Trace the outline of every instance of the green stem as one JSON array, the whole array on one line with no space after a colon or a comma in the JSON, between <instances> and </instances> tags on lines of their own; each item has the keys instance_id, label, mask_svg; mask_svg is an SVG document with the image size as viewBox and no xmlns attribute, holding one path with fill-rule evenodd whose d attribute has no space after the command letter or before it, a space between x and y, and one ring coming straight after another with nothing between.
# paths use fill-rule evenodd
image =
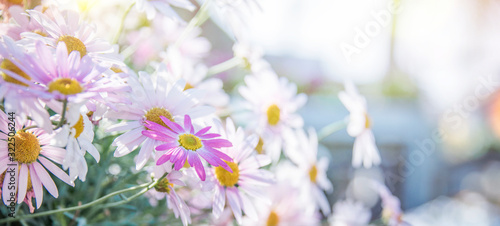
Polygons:
<instances>
[{"instance_id":1,"label":"green stem","mask_svg":"<svg viewBox=\"0 0 500 226\"><path fill-rule=\"evenodd\" d=\"M208 69L207 73L207 77L221 73L239 65L243 62L241 58L235 57L232 58L219 64L213 66Z\"/></svg>"},{"instance_id":2,"label":"green stem","mask_svg":"<svg viewBox=\"0 0 500 226\"><path fill-rule=\"evenodd\" d=\"M346 128L348 120L346 119L340 121L334 122L322 128L318 133L318 141L320 141L332 134L345 128Z\"/></svg>"},{"instance_id":3,"label":"green stem","mask_svg":"<svg viewBox=\"0 0 500 226\"><path fill-rule=\"evenodd\" d=\"M135 190L142 188L146 188L149 190L157 184L159 180L154 180L154 181L140 185L124 189L111 193L91 202L83 205L66 208L55 210L47 211L39 213L18 216L14 218L8 218L0 220L0 224L16 221L44 216L60 213L65 212L78 210L87 208L100 203L116 195ZM127 199L130 201L132 197L136 198L137 196L134 195ZM145 192L141 191L141 195Z\"/></svg>"},{"instance_id":4,"label":"green stem","mask_svg":"<svg viewBox=\"0 0 500 226\"><path fill-rule=\"evenodd\" d=\"M137 2L133 2L126 10L123 15L120 23L119 28L113 40L112 39L112 44L114 44L118 43L119 38L123 30L125 22L125 20L127 16L133 7L136 3Z\"/></svg>"},{"instance_id":5,"label":"green stem","mask_svg":"<svg viewBox=\"0 0 500 226\"><path fill-rule=\"evenodd\" d=\"M65 117L67 109L68 100L66 98L63 102L63 105L61 118L58 124L54 130L55 130L62 127L64 125Z\"/></svg>"},{"instance_id":6,"label":"green stem","mask_svg":"<svg viewBox=\"0 0 500 226\"><path fill-rule=\"evenodd\" d=\"M192 30L194 28L203 24L208 18L208 8L210 0L206 0L195 15L190 21L177 40L174 44L174 47L179 47L186 37Z\"/></svg>"}]
</instances>

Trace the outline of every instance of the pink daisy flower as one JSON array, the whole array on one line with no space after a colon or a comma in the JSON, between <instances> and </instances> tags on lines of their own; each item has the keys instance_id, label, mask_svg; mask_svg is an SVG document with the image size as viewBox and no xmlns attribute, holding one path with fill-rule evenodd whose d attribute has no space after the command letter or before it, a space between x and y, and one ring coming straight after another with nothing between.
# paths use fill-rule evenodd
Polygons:
<instances>
[{"instance_id":1,"label":"pink daisy flower","mask_svg":"<svg viewBox=\"0 0 500 226\"><path fill-rule=\"evenodd\" d=\"M25 65L29 57L24 48L16 44L11 38L4 36L0 38L0 82L0 100L4 99L4 104L6 112L15 112L23 119L27 119L28 116L36 122L38 126L48 132L52 132L52 124L49 118L50 117L45 108L45 103L38 99L37 95L30 91L37 86L29 75L25 73L29 67Z\"/></svg>"},{"instance_id":2,"label":"pink daisy flower","mask_svg":"<svg viewBox=\"0 0 500 226\"><path fill-rule=\"evenodd\" d=\"M204 167L199 157L203 158L210 164L216 167L220 166L231 173L233 172L227 162L233 162L232 158L225 154L217 150L224 147L232 147L232 143L225 139L212 139L220 136L219 134L211 133L207 133L211 127L206 127L199 130L195 131L189 115L184 115L184 127L174 122L163 116L160 116L161 120L165 123L166 127L154 122L146 120L145 125L149 130L142 131L142 134L150 138L161 141L166 142L157 146L156 151L167 151L156 162L157 166L169 161L174 164L174 169L177 171L183 167L186 161L194 167L201 180L205 181L206 175Z\"/></svg>"},{"instance_id":3,"label":"pink daisy flower","mask_svg":"<svg viewBox=\"0 0 500 226\"><path fill-rule=\"evenodd\" d=\"M102 103L106 103L111 106L112 103L127 102L122 93L129 89L124 80L119 77L101 76L106 68L95 65L87 55L80 58L80 54L77 50L68 54L65 43L59 43L54 55L49 47L40 42L37 42L35 52L32 56L27 58L23 71L30 76L32 80L41 84L37 87L32 87L31 91L37 94L41 99L51 99L62 100L66 99L70 102L81 102L91 99Z\"/></svg>"},{"instance_id":4,"label":"pink daisy flower","mask_svg":"<svg viewBox=\"0 0 500 226\"><path fill-rule=\"evenodd\" d=\"M251 200L254 198L264 200L268 200L262 189L274 182L274 176L271 172L259 168L267 165L271 163L271 159L265 155L253 155L256 146L258 142L258 137L254 135L246 137L242 128L236 129L234 124L229 117L226 121L226 130L222 129L222 125L219 126L223 137L228 139L234 147L224 148L221 150L233 158L234 162L228 163L233 172L230 172L221 167L214 167L210 175L211 179L215 182L215 195L213 205L213 212L216 218L220 217L225 207L226 199L238 223L242 224L242 212L254 220L258 219L256 210Z\"/></svg>"},{"instance_id":5,"label":"pink daisy flower","mask_svg":"<svg viewBox=\"0 0 500 226\"><path fill-rule=\"evenodd\" d=\"M15 174L17 185L17 202L20 203L24 201L28 193L28 198L33 195L27 191L33 190L38 209L41 205L43 200L43 186L53 197L58 198L58 190L53 180L47 171L48 170L54 175L69 185L75 186L68 175L54 163L62 164L65 154L65 150L61 148L49 145L53 137L40 128L34 128L25 130L22 129L33 125L32 120L25 123L17 117L14 121L16 133L13 137L15 138L15 149L13 160L9 154L8 146L9 140L9 133L12 133L9 125L10 121L4 112L0 112L0 172L6 173L13 169L19 172ZM10 197L10 193L8 180L4 180L2 190L2 198L6 206ZM7 164L15 164L15 166L11 166Z\"/></svg>"}]
</instances>

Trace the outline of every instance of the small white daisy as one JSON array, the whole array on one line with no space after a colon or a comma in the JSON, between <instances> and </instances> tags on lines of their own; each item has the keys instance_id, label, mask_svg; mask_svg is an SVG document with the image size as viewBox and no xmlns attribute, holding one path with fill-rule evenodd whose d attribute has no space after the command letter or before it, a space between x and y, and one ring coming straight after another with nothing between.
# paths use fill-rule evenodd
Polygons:
<instances>
[{"instance_id":1,"label":"small white daisy","mask_svg":"<svg viewBox=\"0 0 500 226\"><path fill-rule=\"evenodd\" d=\"M160 65L156 72L151 75L145 72L139 72L138 78L130 77L128 83L133 89L128 98L133 103L129 105L117 106L117 111L110 110L105 116L110 119L122 119L127 120L110 127L106 130L109 132L114 131L128 131L114 140L113 146L117 146L115 153L115 157L120 157L128 154L143 144L136 159L136 169L142 168L151 157L155 147L162 143L161 142L143 135L142 132L148 130L145 126L145 119L166 126L159 116L163 116L172 121L179 122L183 122L185 114L194 119L199 118L213 113L213 108L199 104L198 99L201 93L196 89L184 90L185 82L180 80L173 84L168 82L168 76L170 76L164 65Z\"/></svg>"},{"instance_id":2,"label":"small white daisy","mask_svg":"<svg viewBox=\"0 0 500 226\"><path fill-rule=\"evenodd\" d=\"M329 215L331 211L330 209L330 205L326 196L323 191L330 193L333 191L333 187L330 181L328 180L326 172L328 168L329 161L327 157L323 157L317 160L318 140L315 130L311 128L309 131L309 136L308 138L304 130L300 129L294 133L293 139L288 139L286 147L288 150L288 156L299 168L298 172L291 177L298 183L298 185L301 189L301 194L307 197L305 199L312 199L325 215Z\"/></svg>"},{"instance_id":3,"label":"small white daisy","mask_svg":"<svg viewBox=\"0 0 500 226\"><path fill-rule=\"evenodd\" d=\"M307 96L304 94L297 94L297 86L293 83L289 82L286 78L277 76L273 70L265 70L254 75L245 76L245 86L239 88L239 92L246 100L245 107L251 111L248 121L253 122L247 126L249 130L254 131L261 137L265 148L264 151L275 163L280 157L283 141L283 135L290 132L292 128L299 128L303 126L303 118L295 112L307 102Z\"/></svg>"},{"instance_id":4,"label":"small white daisy","mask_svg":"<svg viewBox=\"0 0 500 226\"><path fill-rule=\"evenodd\" d=\"M339 98L350 113L349 119L349 123L347 127L347 131L349 135L356 138L354 142L352 164L355 167L360 167L362 164L365 168L369 168L375 165L380 165L381 160L378 149L375 143L375 139L371 129L371 122L367 110L366 99L362 96L361 96L352 82L345 82L345 91L341 91L339 94Z\"/></svg>"}]
</instances>

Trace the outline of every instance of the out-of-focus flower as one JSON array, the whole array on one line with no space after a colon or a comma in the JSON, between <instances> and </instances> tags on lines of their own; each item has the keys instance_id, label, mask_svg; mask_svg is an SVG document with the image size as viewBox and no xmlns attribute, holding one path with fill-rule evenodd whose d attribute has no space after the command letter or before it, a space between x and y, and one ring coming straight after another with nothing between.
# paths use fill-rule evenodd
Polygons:
<instances>
[{"instance_id":1,"label":"out-of-focus flower","mask_svg":"<svg viewBox=\"0 0 500 226\"><path fill-rule=\"evenodd\" d=\"M150 130L141 131L143 135L155 140L164 142L154 148L158 151L167 151L157 160L156 164L160 165L168 161L174 164L174 170L180 170L187 161L190 166L194 166L198 175L203 182L206 178L206 173L203 164L200 160L200 156L213 166L216 167L220 166L224 169L232 173L233 171L230 165L233 160L227 155L217 150L224 147L232 147L232 143L225 139L213 139L221 136L215 133L207 133L211 127L205 127L199 130L195 130L189 115L184 115L184 127L163 116L160 116L160 123L147 120L145 122L145 127Z\"/></svg>"},{"instance_id":2,"label":"out-of-focus flower","mask_svg":"<svg viewBox=\"0 0 500 226\"><path fill-rule=\"evenodd\" d=\"M382 209L383 207L382 215L382 219L390 226L396 226L403 225L402 216L403 214L401 208L400 200L390 192L390 190L383 184L374 180L372 185L374 189L378 192L382 201Z\"/></svg>"},{"instance_id":3,"label":"out-of-focus flower","mask_svg":"<svg viewBox=\"0 0 500 226\"><path fill-rule=\"evenodd\" d=\"M294 197L299 197L300 193L299 190L287 183L282 182L274 185L272 189L267 189L267 197L272 201L270 206L268 202L256 200L255 205L257 211L258 219L257 221L253 220L250 218L245 218L242 225L261 226L276 226L299 225L319 225L319 216L314 214L314 204L310 202L304 202Z\"/></svg>"},{"instance_id":4,"label":"out-of-focus flower","mask_svg":"<svg viewBox=\"0 0 500 226\"><path fill-rule=\"evenodd\" d=\"M124 65L122 58L108 42L95 37L95 29L84 21L80 19L80 16L77 12L69 10L60 11L55 8L49 8L51 9L44 13L34 10L28 10L29 16L41 24L47 33L46 36L31 32L22 33L21 36L26 39L26 44L28 44L30 40L43 42L44 44L55 48L61 42L66 44L67 48L68 54L73 51L77 51L80 53L80 57L88 56L94 61L100 64L108 66L115 65Z\"/></svg>"},{"instance_id":5,"label":"out-of-focus flower","mask_svg":"<svg viewBox=\"0 0 500 226\"><path fill-rule=\"evenodd\" d=\"M363 226L368 225L371 217L371 210L364 206L362 202L359 202L348 199L349 200L338 201L333 207L333 214L329 220L330 222L330 226Z\"/></svg>"},{"instance_id":6,"label":"out-of-focus flower","mask_svg":"<svg viewBox=\"0 0 500 226\"><path fill-rule=\"evenodd\" d=\"M328 180L326 172L328 168L328 158L324 157L318 160L317 158L318 140L315 130L311 128L309 131L309 138L306 134L304 130L300 129L295 132L293 138L288 140L286 145L288 157L298 166L299 170L291 177L298 185L301 189L301 195L305 196L309 199L312 199L325 215L329 215L331 211L328 199L322 191L331 192L333 191L333 187L330 181Z\"/></svg>"},{"instance_id":7,"label":"out-of-focus flower","mask_svg":"<svg viewBox=\"0 0 500 226\"><path fill-rule=\"evenodd\" d=\"M92 143L94 136L93 125L85 114L77 114L81 117L73 124L67 124L57 131L52 143L58 146L66 146L66 153L63 162L63 167L66 171L69 168L70 179L74 180L78 177L81 181L85 181L86 175L88 170L87 163L85 159L85 154L88 152L96 161L98 163L100 159L100 155L98 151ZM55 120L60 120L60 117L54 117Z\"/></svg>"},{"instance_id":8,"label":"out-of-focus flower","mask_svg":"<svg viewBox=\"0 0 500 226\"><path fill-rule=\"evenodd\" d=\"M283 77L278 78L274 71L270 70L266 70L254 75L250 75L245 77L246 86L240 87L239 92L246 100L245 107L252 111L249 119L252 123L248 125L248 129L255 131L262 139L265 153L270 156L273 161L277 162L280 156L283 143L283 139L284 135L290 132L292 128L299 128L303 126L303 119L295 112L306 103L308 97L304 94L297 94L297 86Z\"/></svg>"},{"instance_id":9,"label":"out-of-focus flower","mask_svg":"<svg viewBox=\"0 0 500 226\"><path fill-rule=\"evenodd\" d=\"M264 54L262 49L251 45L245 41L239 41L234 44L233 48L234 56L240 58L242 61L243 67L253 72L254 73L258 73L263 70L269 70L270 66L268 62L262 58Z\"/></svg>"},{"instance_id":10,"label":"out-of-focus flower","mask_svg":"<svg viewBox=\"0 0 500 226\"><path fill-rule=\"evenodd\" d=\"M10 164L15 164L15 170L19 169L19 174L15 174L15 179L18 183L17 196L17 202L20 203L25 200L28 191L32 189L36 198L37 208L40 208L43 198L43 186L53 197L58 198L58 190L47 170L69 185L74 186L73 182L65 172L52 162L62 164L65 153L64 149L50 145L50 141L54 136L48 134L40 128L35 128L23 129L33 125L32 121L24 121L16 117L14 120L16 134L13 137L14 139L9 140L10 125L8 126L9 118L4 112L0 112L0 172L4 173L13 168ZM9 180L4 180L2 190L2 198L5 204L9 206L8 202L10 195ZM8 144L12 142L11 140L15 140L15 145L14 161L11 163L9 155Z\"/></svg>"},{"instance_id":11,"label":"out-of-focus flower","mask_svg":"<svg viewBox=\"0 0 500 226\"><path fill-rule=\"evenodd\" d=\"M154 205L158 205L156 200L160 200L166 198L168 208L172 210L176 218L180 217L182 222L184 226L186 226L191 223L190 211L188 206L185 202L176 192L173 185L186 186L185 183L179 180L183 175L180 171L171 171L172 164L163 164L165 165L154 166L153 170L154 178L158 179L168 172L168 175L160 180L154 187L154 189L148 191L146 195L152 197L154 200L149 201ZM164 167L168 165L170 167Z\"/></svg>"},{"instance_id":12,"label":"out-of-focus flower","mask_svg":"<svg viewBox=\"0 0 500 226\"><path fill-rule=\"evenodd\" d=\"M145 12L147 16L148 20L155 18L157 11L164 15L178 20L182 20L172 8L171 5L176 7L185 9L189 11L193 11L196 7L188 0L137 0L135 1L137 9L141 12Z\"/></svg>"},{"instance_id":13,"label":"out-of-focus flower","mask_svg":"<svg viewBox=\"0 0 500 226\"><path fill-rule=\"evenodd\" d=\"M29 66L25 64L30 56L26 53L22 47L18 45L10 38L6 36L0 37L0 72L1 78L0 95L0 99L3 99L6 112L16 112L16 114L24 120L29 117L36 122L37 126L44 129L47 133L52 133L52 124L50 121L48 112L45 109L45 103L40 100L36 94L34 94L30 88L36 86L30 75L26 74Z\"/></svg>"},{"instance_id":14,"label":"out-of-focus flower","mask_svg":"<svg viewBox=\"0 0 500 226\"><path fill-rule=\"evenodd\" d=\"M9 8L9 12L12 17L10 23L6 23L0 24L0 28L2 28L0 32L1 35L7 35L15 40L21 40L21 33L26 32L31 32L39 34L46 37L47 33L41 24L35 20L32 20L28 15L27 17L26 12L23 7L21 7L16 5ZM33 9L37 11L42 11L42 6L38 6Z\"/></svg>"},{"instance_id":15,"label":"out-of-focus flower","mask_svg":"<svg viewBox=\"0 0 500 226\"><path fill-rule=\"evenodd\" d=\"M174 76L170 77L172 81L182 79L186 81L185 89L196 88L205 94L199 99L200 103L210 105L216 107L221 107L227 105L229 102L229 97L223 89L223 81L217 78L211 78L205 79L207 76L207 69L205 65L200 63L195 64L193 60L186 57L176 48L169 48L166 53L167 57L163 60L166 62L167 66Z\"/></svg>"},{"instance_id":16,"label":"out-of-focus flower","mask_svg":"<svg viewBox=\"0 0 500 226\"><path fill-rule=\"evenodd\" d=\"M226 129L222 129L222 125L218 126L223 138L227 138L233 145L233 147L227 148L222 148L222 151L232 157L234 162L228 163L233 172L230 172L221 167L214 167L210 175L216 183L215 190L215 195L213 205L213 213L216 219L220 217L225 206L226 199L238 223L242 224L242 212L252 219L257 220L257 214L251 198L267 199L260 189L274 182L274 176L270 171L258 169L271 163L271 161L267 155L254 155L254 149L259 139L255 136L250 136L246 137L242 128L236 128L230 117L226 121Z\"/></svg>"},{"instance_id":17,"label":"out-of-focus flower","mask_svg":"<svg viewBox=\"0 0 500 226\"><path fill-rule=\"evenodd\" d=\"M129 120L117 124L107 128L107 132L116 131L128 131L114 140L113 145L118 146L115 152L115 157L120 157L128 154L138 147L143 144L136 159L136 169L142 168L151 157L155 147L161 143L143 135L141 131L146 131L145 120L151 121L160 124L164 124L160 118L162 116L167 118L172 121L182 121L186 114L193 118L197 118L209 115L213 112L212 108L207 106L199 105L197 100L201 94L195 89L184 90L185 82L180 80L173 84L168 82L168 74L164 65L161 65L153 75L150 75L145 72L139 72L139 77L130 76L128 82L132 89L132 91L128 97L133 104L118 106L116 111L112 110L106 113L105 117L112 119L124 119Z\"/></svg>"},{"instance_id":18,"label":"out-of-focus flower","mask_svg":"<svg viewBox=\"0 0 500 226\"><path fill-rule=\"evenodd\" d=\"M371 129L371 122L367 112L367 108L366 99L362 96L361 96L352 82L345 82L345 91L341 91L338 96L341 101L350 113L349 119L349 123L347 127L347 131L349 135L356 138L354 142L352 165L355 167L359 167L362 165L367 168L380 164L381 160L378 149L375 143L375 139Z\"/></svg>"}]
</instances>

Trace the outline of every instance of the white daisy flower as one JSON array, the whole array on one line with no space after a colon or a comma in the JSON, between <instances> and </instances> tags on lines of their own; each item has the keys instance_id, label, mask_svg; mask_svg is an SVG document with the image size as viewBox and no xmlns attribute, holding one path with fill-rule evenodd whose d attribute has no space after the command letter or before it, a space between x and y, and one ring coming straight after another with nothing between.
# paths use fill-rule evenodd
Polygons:
<instances>
[{"instance_id":1,"label":"white daisy flower","mask_svg":"<svg viewBox=\"0 0 500 226\"><path fill-rule=\"evenodd\" d=\"M271 161L267 155L253 155L255 146L257 145L258 139L255 135L246 137L242 128L236 128L232 120L229 117L226 121L226 127L225 131L219 123L217 123L222 137L227 138L233 145L233 147L220 149L234 159L233 162L227 162L233 171L232 173L221 167L214 167L211 176L212 180L215 181L215 195L213 205L213 213L216 218L220 217L225 207L226 199L239 225L242 223L242 212L252 219L257 220L257 214L251 198L267 200L262 189L274 182L274 176L270 171L258 169L271 163Z\"/></svg>"},{"instance_id":2,"label":"white daisy flower","mask_svg":"<svg viewBox=\"0 0 500 226\"><path fill-rule=\"evenodd\" d=\"M359 168L362 164L365 168L369 168L375 165L380 165L381 160L378 149L375 143L375 139L371 129L371 122L367 110L366 99L362 96L361 96L352 82L345 82L345 91L341 91L339 94L339 98L350 113L349 119L349 123L347 127L347 131L349 135L356 138L354 142L352 165Z\"/></svg>"},{"instance_id":3,"label":"white daisy flower","mask_svg":"<svg viewBox=\"0 0 500 226\"><path fill-rule=\"evenodd\" d=\"M264 53L262 49L251 45L245 41L237 41L233 46L234 57L237 57L243 61L243 67L253 72L254 73L258 73L263 70L270 70L270 65L264 58L263 60Z\"/></svg>"},{"instance_id":4,"label":"white daisy flower","mask_svg":"<svg viewBox=\"0 0 500 226\"><path fill-rule=\"evenodd\" d=\"M182 79L186 81L185 89L196 88L204 92L204 94L199 101L204 104L210 105L216 107L225 107L229 102L229 97L223 89L223 80L216 78L206 78L207 74L207 67L202 64L196 64L190 59L182 55L180 51L174 48L169 48L166 54L167 56L164 61L172 73L171 81Z\"/></svg>"},{"instance_id":5,"label":"white daisy flower","mask_svg":"<svg viewBox=\"0 0 500 226\"><path fill-rule=\"evenodd\" d=\"M338 201L334 206L333 214L329 220L331 226L363 226L368 225L371 218L371 212L369 208L365 207L363 203L355 201L348 199L349 200Z\"/></svg>"},{"instance_id":6,"label":"white daisy flower","mask_svg":"<svg viewBox=\"0 0 500 226\"><path fill-rule=\"evenodd\" d=\"M117 53L115 49L106 41L95 37L95 27L88 24L80 18L79 12L68 10L60 11L55 8L50 8L47 12L43 13L35 10L27 10L29 16L43 26L48 35L44 36L31 32L25 32L20 35L28 41L38 40L49 46L56 48L59 42L64 42L67 48L68 54L73 51L78 51L81 57L88 55L95 62L109 66L114 65L124 65L123 60L121 55ZM29 44L29 42L24 43Z\"/></svg>"},{"instance_id":7,"label":"white daisy flower","mask_svg":"<svg viewBox=\"0 0 500 226\"><path fill-rule=\"evenodd\" d=\"M245 107L251 111L248 121L253 122L248 125L248 129L254 131L261 137L263 144L265 153L270 156L273 161L277 162L280 156L285 134L290 132L292 128L301 128L303 125L303 118L295 112L306 103L308 97L304 94L297 94L297 86L283 77L278 78L274 71L270 70L266 70L259 73L245 77L246 86L240 87L239 92L247 101Z\"/></svg>"},{"instance_id":8,"label":"white daisy flower","mask_svg":"<svg viewBox=\"0 0 500 226\"><path fill-rule=\"evenodd\" d=\"M160 65L156 72L151 75L145 72L139 72L138 78L130 77L128 83L132 89L129 98L132 103L131 105L118 106L116 111L111 110L106 113L105 117L112 119L122 119L127 120L108 128L107 132L116 131L128 131L115 139L112 145L118 147L114 153L115 157L120 157L128 154L138 147L142 144L141 148L136 159L136 169L142 168L151 157L155 147L162 142L155 140L143 135L141 131L146 131L145 120L155 122L161 125L166 126L159 116L163 116L174 122L183 122L185 114L194 119L209 115L213 112L213 108L199 104L198 99L201 93L196 89L184 90L185 82L180 80L173 84L168 82L168 73L164 65Z\"/></svg>"},{"instance_id":9,"label":"white daisy flower","mask_svg":"<svg viewBox=\"0 0 500 226\"><path fill-rule=\"evenodd\" d=\"M285 182L273 185L271 188L266 190L267 197L271 200L271 206L266 202L256 200L255 205L258 217L257 221L250 218L245 218L242 225L257 226L277 226L300 225L320 225L320 217L314 213L314 204L310 202L300 200L296 198L300 195L299 191L291 185Z\"/></svg>"},{"instance_id":10,"label":"white daisy flower","mask_svg":"<svg viewBox=\"0 0 500 226\"><path fill-rule=\"evenodd\" d=\"M56 130L56 135L50 144L66 147L66 153L62 163L64 169L67 170L69 167L69 173L70 177L73 181L78 178L82 181L85 181L88 169L86 160L84 155L88 152L95 160L98 164L100 157L99 152L92 143L94 137L93 126L87 115L79 113L79 119L74 123L67 124L57 131ZM60 120L60 114L53 118L56 120Z\"/></svg>"},{"instance_id":11,"label":"white daisy flower","mask_svg":"<svg viewBox=\"0 0 500 226\"><path fill-rule=\"evenodd\" d=\"M172 6L185 9L189 11L192 11L197 8L188 0L135 0L136 6L139 12L145 12L148 20L155 18L157 11L166 16L183 21L178 15L172 8Z\"/></svg>"},{"instance_id":12,"label":"white daisy flower","mask_svg":"<svg viewBox=\"0 0 500 226\"><path fill-rule=\"evenodd\" d=\"M298 173L294 173L293 178L301 189L301 194L305 196L308 199L312 199L325 215L329 215L331 211L330 209L330 205L326 196L323 191L330 193L333 191L333 187L326 174L329 161L327 157L323 157L317 160L318 140L317 135L314 129L310 128L308 138L304 130L300 129L295 132L293 138L288 140L286 145L288 156L299 168Z\"/></svg>"},{"instance_id":13,"label":"white daisy flower","mask_svg":"<svg viewBox=\"0 0 500 226\"><path fill-rule=\"evenodd\" d=\"M401 208L401 204L399 198L393 195L389 189L383 184L377 181L373 181L372 186L378 193L381 199L382 203L382 220L390 226L396 226L405 225L402 219L403 215Z\"/></svg>"}]
</instances>

